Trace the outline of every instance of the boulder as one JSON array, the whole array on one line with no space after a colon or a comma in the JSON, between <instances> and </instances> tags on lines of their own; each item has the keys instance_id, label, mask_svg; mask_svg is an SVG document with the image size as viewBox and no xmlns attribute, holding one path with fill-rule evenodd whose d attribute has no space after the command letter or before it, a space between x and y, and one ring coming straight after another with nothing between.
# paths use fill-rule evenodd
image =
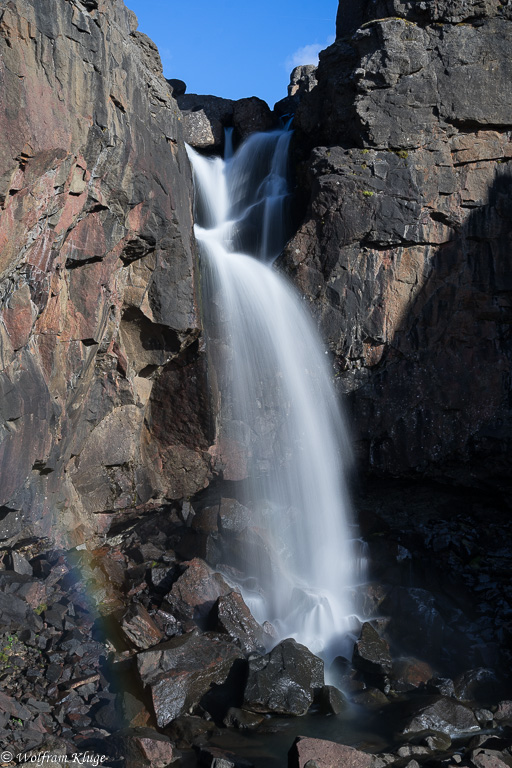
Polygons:
<instances>
[{"instance_id":1,"label":"boulder","mask_svg":"<svg viewBox=\"0 0 512 768\"><path fill-rule=\"evenodd\" d=\"M183 119L184 137L186 142L193 147L197 149L218 148L222 146L224 134L224 129L222 123L214 118L209 118L202 109L183 113Z\"/></svg>"},{"instance_id":2,"label":"boulder","mask_svg":"<svg viewBox=\"0 0 512 768\"><path fill-rule=\"evenodd\" d=\"M228 595L232 590L221 575L215 572L201 558L196 558L185 563L186 571L176 580L166 598L169 604L180 617L201 622L206 620L217 599L222 595Z\"/></svg>"},{"instance_id":3,"label":"boulder","mask_svg":"<svg viewBox=\"0 0 512 768\"><path fill-rule=\"evenodd\" d=\"M121 621L121 628L126 638L138 649L146 649L159 643L164 637L164 633L161 631L144 606L140 604L136 604L129 607L125 613Z\"/></svg>"},{"instance_id":4,"label":"boulder","mask_svg":"<svg viewBox=\"0 0 512 768\"><path fill-rule=\"evenodd\" d=\"M470 759L470 765L474 768L508 768L510 761L510 755L505 753L502 757L505 759L501 759L502 756L485 750L476 754L474 751Z\"/></svg>"},{"instance_id":5,"label":"boulder","mask_svg":"<svg viewBox=\"0 0 512 768\"><path fill-rule=\"evenodd\" d=\"M254 768L253 763L249 760L236 756L233 752L225 750L212 746L204 747L199 750L199 756L198 765L207 768Z\"/></svg>"},{"instance_id":6,"label":"boulder","mask_svg":"<svg viewBox=\"0 0 512 768\"><path fill-rule=\"evenodd\" d=\"M497 686L497 680L496 673L491 669L482 667L466 671L454 680L454 689L455 697L461 701L480 701L487 702L492 701L494 692Z\"/></svg>"},{"instance_id":7,"label":"boulder","mask_svg":"<svg viewBox=\"0 0 512 768\"><path fill-rule=\"evenodd\" d=\"M353 693L351 696L351 701L356 704L370 710L378 710L387 705L389 701L386 695L379 689L371 686L361 691Z\"/></svg>"},{"instance_id":8,"label":"boulder","mask_svg":"<svg viewBox=\"0 0 512 768\"><path fill-rule=\"evenodd\" d=\"M243 657L242 651L219 636L211 633L199 634L195 631L175 638L150 650L139 653L137 657L137 666L141 682L150 689L158 725L163 727L198 704L213 684L219 685L225 682L235 662Z\"/></svg>"},{"instance_id":9,"label":"boulder","mask_svg":"<svg viewBox=\"0 0 512 768\"><path fill-rule=\"evenodd\" d=\"M373 760L372 755L345 745L319 739L299 736L290 750L288 758L288 768L306 768L309 761L316 768L342 768L370 768Z\"/></svg>"},{"instance_id":10,"label":"boulder","mask_svg":"<svg viewBox=\"0 0 512 768\"><path fill-rule=\"evenodd\" d=\"M117 732L113 738L120 755L125 759L127 768L139 768L139 766L149 766L153 768L165 768L179 758L180 754L169 738L153 729L143 727L129 728Z\"/></svg>"},{"instance_id":11,"label":"boulder","mask_svg":"<svg viewBox=\"0 0 512 768\"><path fill-rule=\"evenodd\" d=\"M251 517L251 511L235 499L226 498L222 498L218 512L219 530L223 533L228 533L237 534L241 533L250 525Z\"/></svg>"},{"instance_id":12,"label":"boulder","mask_svg":"<svg viewBox=\"0 0 512 768\"><path fill-rule=\"evenodd\" d=\"M270 130L274 124L273 116L267 104L262 100L256 97L251 97L237 100L234 105L233 120L233 124L239 135L242 140L246 138L252 133Z\"/></svg>"},{"instance_id":13,"label":"boulder","mask_svg":"<svg viewBox=\"0 0 512 768\"><path fill-rule=\"evenodd\" d=\"M226 595L219 597L212 612L212 618L215 622L217 631L225 633L246 653L264 652L270 638L254 618L239 592L233 591Z\"/></svg>"},{"instance_id":14,"label":"boulder","mask_svg":"<svg viewBox=\"0 0 512 768\"><path fill-rule=\"evenodd\" d=\"M379 636L377 632L370 623L366 622L362 626L360 639L355 644L352 661L355 667L365 673L384 676L390 673L392 669L392 661L389 649L389 645L384 639Z\"/></svg>"},{"instance_id":15,"label":"boulder","mask_svg":"<svg viewBox=\"0 0 512 768\"><path fill-rule=\"evenodd\" d=\"M427 730L435 731L447 734L452 738L480 730L478 722L471 709L451 699L441 697L434 702L419 710L406 725L403 731L405 736Z\"/></svg>"},{"instance_id":16,"label":"boulder","mask_svg":"<svg viewBox=\"0 0 512 768\"><path fill-rule=\"evenodd\" d=\"M253 658L249 662L249 670L244 695L244 708L257 712L291 715L305 715L312 703L316 690L324 685L323 662L304 646L291 639L287 639L278 644L271 652L262 657Z\"/></svg>"},{"instance_id":17,"label":"boulder","mask_svg":"<svg viewBox=\"0 0 512 768\"><path fill-rule=\"evenodd\" d=\"M264 720L264 716L256 713L234 707L230 707L226 715L223 722L227 727L235 727L240 730L249 730L258 728Z\"/></svg>"},{"instance_id":18,"label":"boulder","mask_svg":"<svg viewBox=\"0 0 512 768\"><path fill-rule=\"evenodd\" d=\"M334 686L330 685L323 685L317 698L317 702L320 710L323 714L331 714L338 715L348 707L347 700L340 690Z\"/></svg>"},{"instance_id":19,"label":"boulder","mask_svg":"<svg viewBox=\"0 0 512 768\"><path fill-rule=\"evenodd\" d=\"M413 657L403 657L393 661L392 671L390 677L393 690L403 692L413 690L425 684L433 678L434 672L432 668L428 663Z\"/></svg>"},{"instance_id":20,"label":"boulder","mask_svg":"<svg viewBox=\"0 0 512 768\"><path fill-rule=\"evenodd\" d=\"M502 723L512 725L512 700L504 700L499 702L496 712L494 714L494 718L498 723Z\"/></svg>"},{"instance_id":21,"label":"boulder","mask_svg":"<svg viewBox=\"0 0 512 768\"><path fill-rule=\"evenodd\" d=\"M176 97L184 95L187 87L184 81L179 79L173 78L170 79L166 78L169 85L172 89L173 96Z\"/></svg>"}]
</instances>

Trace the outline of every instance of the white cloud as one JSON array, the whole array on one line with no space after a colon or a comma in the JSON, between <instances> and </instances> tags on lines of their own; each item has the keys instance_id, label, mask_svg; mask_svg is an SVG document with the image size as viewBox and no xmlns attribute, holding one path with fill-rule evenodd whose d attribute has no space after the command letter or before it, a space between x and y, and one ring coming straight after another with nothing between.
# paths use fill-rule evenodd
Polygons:
<instances>
[{"instance_id":1,"label":"white cloud","mask_svg":"<svg viewBox=\"0 0 512 768\"><path fill-rule=\"evenodd\" d=\"M298 66L303 65L311 64L316 66L318 63L318 56L319 52L334 42L335 38L334 36L330 36L325 43L315 43L304 46L298 49L286 59L285 67L288 72Z\"/></svg>"}]
</instances>

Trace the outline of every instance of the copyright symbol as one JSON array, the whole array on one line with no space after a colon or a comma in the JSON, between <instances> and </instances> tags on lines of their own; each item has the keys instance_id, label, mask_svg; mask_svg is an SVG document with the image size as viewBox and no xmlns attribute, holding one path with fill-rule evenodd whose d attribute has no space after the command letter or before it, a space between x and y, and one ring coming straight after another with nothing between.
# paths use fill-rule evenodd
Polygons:
<instances>
[{"instance_id":1,"label":"copyright symbol","mask_svg":"<svg viewBox=\"0 0 512 768\"><path fill-rule=\"evenodd\" d=\"M12 762L14 757L13 753L12 753L8 751L3 751L0 756L2 763L8 763Z\"/></svg>"}]
</instances>

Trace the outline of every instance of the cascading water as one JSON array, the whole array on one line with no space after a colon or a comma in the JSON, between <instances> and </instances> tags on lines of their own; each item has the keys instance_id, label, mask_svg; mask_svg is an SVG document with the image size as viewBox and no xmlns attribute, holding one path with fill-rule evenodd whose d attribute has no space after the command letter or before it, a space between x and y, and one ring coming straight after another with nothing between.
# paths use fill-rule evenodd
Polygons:
<instances>
[{"instance_id":1,"label":"cascading water","mask_svg":"<svg viewBox=\"0 0 512 768\"><path fill-rule=\"evenodd\" d=\"M214 370L219 414L218 433L219 449L231 479L243 479L244 502L251 511L251 521L245 533L244 551L235 564L243 596L259 622L271 621L280 638L293 637L327 659L348 650L350 633L359 627L353 608L354 585L361 580L362 559L357 555L345 485L345 467L350 452L320 339L296 292L271 266L286 241L285 213L289 202L286 174L290 132L276 131L264 134L253 134L228 161L204 157L189 149L196 187L196 234L202 257L202 295L210 359Z\"/></svg>"}]
</instances>

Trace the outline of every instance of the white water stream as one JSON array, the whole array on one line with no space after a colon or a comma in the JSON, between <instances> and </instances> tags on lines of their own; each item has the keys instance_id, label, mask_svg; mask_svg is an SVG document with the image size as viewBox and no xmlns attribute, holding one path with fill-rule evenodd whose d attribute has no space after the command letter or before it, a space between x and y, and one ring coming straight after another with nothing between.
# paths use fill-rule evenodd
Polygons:
<instances>
[{"instance_id":1,"label":"white water stream","mask_svg":"<svg viewBox=\"0 0 512 768\"><path fill-rule=\"evenodd\" d=\"M196 189L196 235L202 256L202 297L210 359L213 365L219 410L218 439L232 476L243 477L244 504L251 509L251 521L245 536L244 551L236 565L242 593L256 619L273 623L280 639L291 636L328 660L350 649L350 634L360 626L353 609L354 586L361 581L364 563L357 550L345 484L345 467L350 461L350 451L323 344L298 294L272 266L286 239L286 209L289 201L286 174L290 132L279 131L252 135L226 162L219 158L207 158L189 149Z\"/></svg>"}]
</instances>

